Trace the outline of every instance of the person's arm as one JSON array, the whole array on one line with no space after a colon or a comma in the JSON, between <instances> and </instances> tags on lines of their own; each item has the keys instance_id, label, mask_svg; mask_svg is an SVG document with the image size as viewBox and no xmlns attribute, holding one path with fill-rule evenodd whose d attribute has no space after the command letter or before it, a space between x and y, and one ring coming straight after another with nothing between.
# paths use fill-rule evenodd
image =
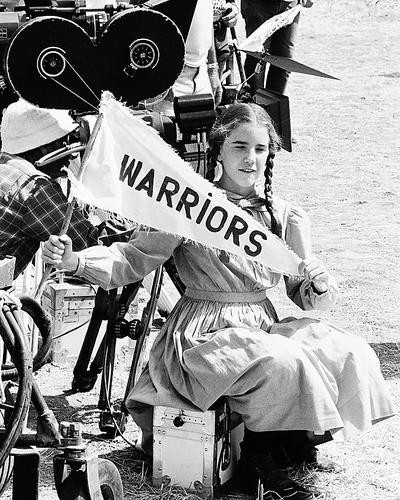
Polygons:
<instances>
[{"instance_id":1,"label":"person's arm","mask_svg":"<svg viewBox=\"0 0 400 500\"><path fill-rule=\"evenodd\" d=\"M207 69L208 75L213 93L214 99L215 107L219 105L222 99L222 86L219 73L219 64L217 58L216 52L214 34L213 30L212 44L209 50L207 58Z\"/></svg>"},{"instance_id":2,"label":"person's arm","mask_svg":"<svg viewBox=\"0 0 400 500\"><path fill-rule=\"evenodd\" d=\"M114 213L106 212L100 209L95 209L92 213L95 218L99 220L99 229L101 229L99 237L99 243L109 246L115 242L128 242L133 232L138 229L138 225ZM89 220L94 221L89 216Z\"/></svg>"},{"instance_id":3,"label":"person's arm","mask_svg":"<svg viewBox=\"0 0 400 500\"><path fill-rule=\"evenodd\" d=\"M105 289L111 289L131 283L139 281L169 258L182 239L176 236L157 231L145 230L138 230L133 233L131 240L127 243L114 243L110 247L102 246L94 246L80 252L73 251L71 240L67 235L59 236L52 235L45 243L43 249L43 261L57 268L72 272L90 282L99 285Z\"/></svg>"},{"instance_id":4,"label":"person's arm","mask_svg":"<svg viewBox=\"0 0 400 500\"><path fill-rule=\"evenodd\" d=\"M24 226L23 230L24 234L37 241L46 241L51 234L58 234L62 226L65 216L67 210L68 202L59 185L56 181L43 177L36 179L35 188L24 204L24 217L23 215ZM80 250L92 245L97 245L104 225L96 226L90 223L85 212L82 208L77 207L73 213L70 225L67 233L71 238L75 249Z\"/></svg>"},{"instance_id":5,"label":"person's arm","mask_svg":"<svg viewBox=\"0 0 400 500\"><path fill-rule=\"evenodd\" d=\"M303 259L300 271L304 274L302 278L295 278L285 277L285 281L287 294L290 299L303 310L310 310L315 309L326 310L331 308L335 304L338 292L337 284L333 277L329 274L324 265L320 260L313 255L311 245L311 227L310 220L305 211L298 207L292 207L289 214L285 237L285 241L292 250Z\"/></svg>"}]
</instances>

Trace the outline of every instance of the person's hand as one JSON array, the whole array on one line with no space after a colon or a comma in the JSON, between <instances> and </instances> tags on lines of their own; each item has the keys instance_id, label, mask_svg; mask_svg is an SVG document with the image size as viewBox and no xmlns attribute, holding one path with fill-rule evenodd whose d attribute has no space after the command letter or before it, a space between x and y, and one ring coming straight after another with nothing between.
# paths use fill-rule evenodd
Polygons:
<instances>
[{"instance_id":1,"label":"person's hand","mask_svg":"<svg viewBox=\"0 0 400 500\"><path fill-rule=\"evenodd\" d=\"M300 4L304 7L308 8L312 7L313 3L313 1L311 0L300 0Z\"/></svg>"},{"instance_id":2,"label":"person's hand","mask_svg":"<svg viewBox=\"0 0 400 500\"><path fill-rule=\"evenodd\" d=\"M227 8L223 13L221 19L225 26L229 28L235 26L238 20L239 10L238 6L234 3L230 3Z\"/></svg>"},{"instance_id":3,"label":"person's hand","mask_svg":"<svg viewBox=\"0 0 400 500\"><path fill-rule=\"evenodd\" d=\"M74 271L77 269L79 260L77 254L72 251L72 241L68 235L65 234L60 236L55 235L51 235L47 241L43 244L42 258L44 262L53 266L58 269L63 269L69 271Z\"/></svg>"},{"instance_id":4,"label":"person's hand","mask_svg":"<svg viewBox=\"0 0 400 500\"><path fill-rule=\"evenodd\" d=\"M322 293L326 292L329 288L329 274L326 269L324 265L320 260L315 257L311 257L302 261L299 267L299 272L304 275L305 279L308 279L312 284L315 289L318 293Z\"/></svg>"}]
</instances>

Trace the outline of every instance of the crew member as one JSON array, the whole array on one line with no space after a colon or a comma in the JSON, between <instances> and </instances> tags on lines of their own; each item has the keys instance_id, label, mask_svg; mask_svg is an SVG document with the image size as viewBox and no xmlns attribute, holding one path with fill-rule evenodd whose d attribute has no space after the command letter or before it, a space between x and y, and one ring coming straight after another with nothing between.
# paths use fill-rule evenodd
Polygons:
<instances>
[{"instance_id":1,"label":"crew member","mask_svg":"<svg viewBox=\"0 0 400 500\"><path fill-rule=\"evenodd\" d=\"M214 29L213 25L214 13L213 0L198 0L186 40L185 47L185 60L183 70L175 82L172 88L164 100L152 106L152 110L161 111L167 114L173 115L173 107L172 103L174 97L202 94L213 94L216 106L220 102L222 95L221 83L219 77L218 64L215 56L214 39ZM221 19L228 27L232 26L236 23L238 15L238 9L233 1L227 4L227 7L223 14Z\"/></svg>"},{"instance_id":2,"label":"crew member","mask_svg":"<svg viewBox=\"0 0 400 500\"><path fill-rule=\"evenodd\" d=\"M67 110L44 109L32 105L25 100L20 99L7 107L3 114L1 129L2 150L0 154L1 173L0 182L0 259L10 256L16 256L14 279L24 271L39 248L40 242L47 240L50 234L58 233L62 227L68 204L67 198L56 179L66 175L61 169L68 166L73 156L68 155L39 169L34 164L43 156L78 140L78 125L70 116ZM124 221L115 218L94 224L88 220L88 214L84 207L80 206L74 210L68 232L76 247L81 249L101 243L109 243L118 233L122 238L122 232L130 232Z\"/></svg>"},{"instance_id":3,"label":"crew member","mask_svg":"<svg viewBox=\"0 0 400 500\"><path fill-rule=\"evenodd\" d=\"M241 0L241 12L245 22L246 32L248 37L267 20L293 7L299 3L305 7L310 8L313 4L312 0ZM277 93L284 94L288 83L290 72L276 66L271 65L266 76L265 73L265 66L261 68L259 72L255 73L258 60L251 56L247 56L244 67L247 79L249 78L249 85L253 94L259 88L266 88ZM297 14L292 23L278 30L269 38L264 42L264 48L273 55L292 58L294 53L295 42L297 35L300 14Z\"/></svg>"}]
</instances>

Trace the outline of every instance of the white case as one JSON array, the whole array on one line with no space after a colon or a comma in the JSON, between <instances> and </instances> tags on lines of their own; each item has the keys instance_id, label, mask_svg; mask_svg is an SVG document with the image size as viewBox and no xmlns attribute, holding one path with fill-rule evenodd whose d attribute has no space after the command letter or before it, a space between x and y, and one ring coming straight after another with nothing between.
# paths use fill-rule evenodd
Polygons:
<instances>
[{"instance_id":1,"label":"white case","mask_svg":"<svg viewBox=\"0 0 400 500\"><path fill-rule=\"evenodd\" d=\"M155 406L154 411L153 428L154 436L153 459L153 485L158 487L173 485L180 486L205 498L213 498L219 486L224 484L232 477L235 466L239 457L240 443L243 436L243 426L237 414L230 415L224 403L212 410L200 412L161 406ZM221 468L222 458L221 451L230 448L230 458ZM226 445L230 439L230 446Z\"/></svg>"}]
</instances>

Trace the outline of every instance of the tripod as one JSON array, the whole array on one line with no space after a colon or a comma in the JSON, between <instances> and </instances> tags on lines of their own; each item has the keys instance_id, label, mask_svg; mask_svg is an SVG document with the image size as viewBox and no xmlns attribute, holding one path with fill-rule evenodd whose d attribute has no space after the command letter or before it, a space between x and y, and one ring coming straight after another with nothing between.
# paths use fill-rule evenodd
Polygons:
<instances>
[{"instance_id":1,"label":"tripod","mask_svg":"<svg viewBox=\"0 0 400 500\"><path fill-rule=\"evenodd\" d=\"M165 271L178 291L182 296L185 288L178 275L172 259L170 259L155 271L149 299L143 310L141 318L128 321L124 318L130 305L137 295L142 285L142 281L124 286L121 291L116 289L108 292L99 288L96 295L92 316L79 354L73 371L72 390L82 392L89 392L95 384L99 375L102 374L98 407L101 411L99 425L100 430L113 440L119 432L124 433L128 412L125 406L124 402L130 390L136 382L146 357L145 342L149 335L153 323ZM130 371L125 391L125 395L119 411L114 409L111 399L117 339L126 337L135 340L135 344ZM90 363L103 320L107 322L106 331L102 340Z\"/></svg>"}]
</instances>

